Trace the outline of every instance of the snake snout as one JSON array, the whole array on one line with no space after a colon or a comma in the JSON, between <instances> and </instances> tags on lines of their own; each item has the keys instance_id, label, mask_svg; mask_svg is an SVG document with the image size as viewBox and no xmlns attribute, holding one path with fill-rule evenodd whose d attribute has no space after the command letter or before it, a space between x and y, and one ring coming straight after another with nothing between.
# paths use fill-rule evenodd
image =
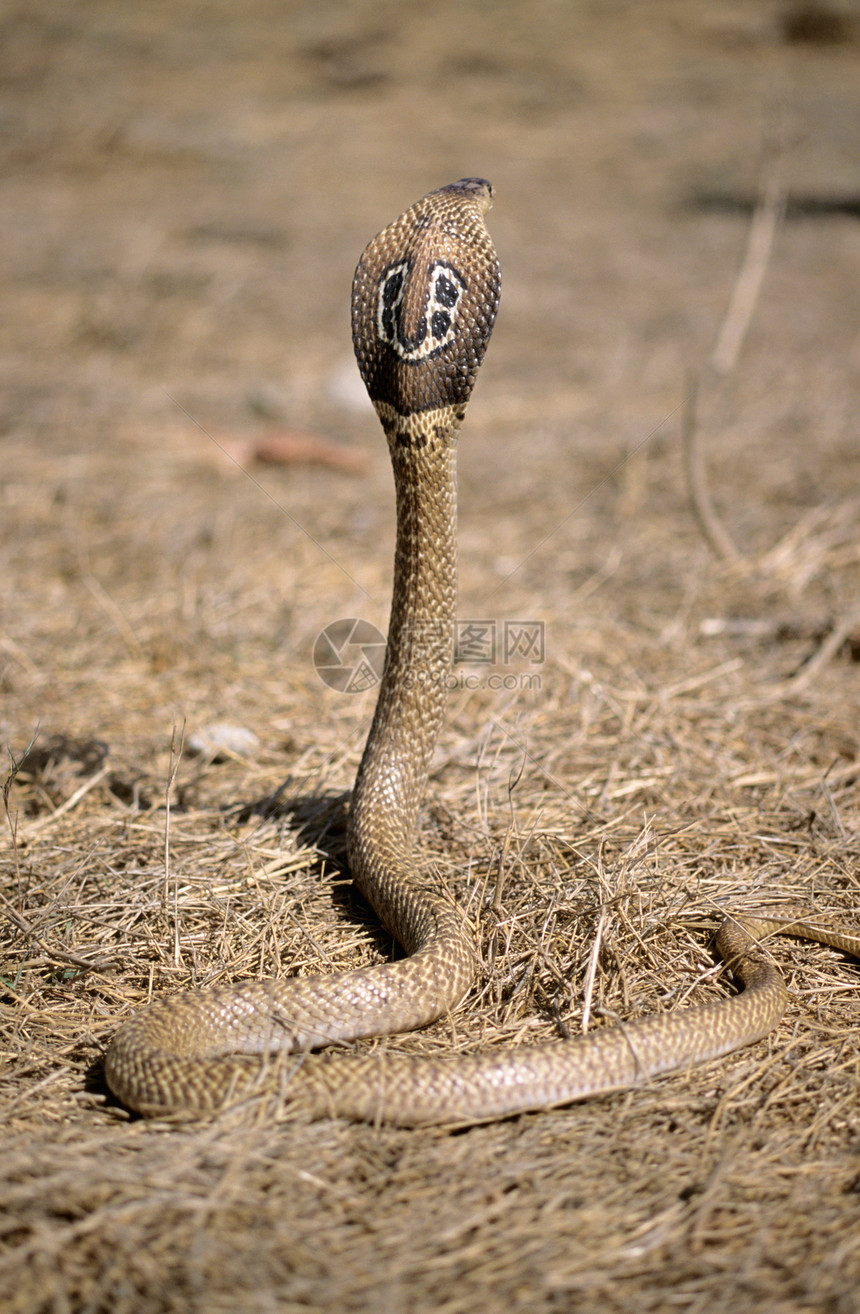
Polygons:
<instances>
[{"instance_id":1,"label":"snake snout","mask_svg":"<svg viewBox=\"0 0 860 1314\"><path fill-rule=\"evenodd\" d=\"M471 195L476 201L481 214L486 214L492 207L494 192L493 186L488 180L480 178L464 178L441 189L439 191L465 193Z\"/></svg>"}]
</instances>

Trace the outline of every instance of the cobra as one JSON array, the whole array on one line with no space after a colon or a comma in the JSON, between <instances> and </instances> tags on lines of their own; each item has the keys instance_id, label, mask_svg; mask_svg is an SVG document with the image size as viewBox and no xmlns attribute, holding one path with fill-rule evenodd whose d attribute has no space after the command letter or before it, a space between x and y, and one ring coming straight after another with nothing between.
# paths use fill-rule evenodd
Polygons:
<instances>
[{"instance_id":1,"label":"cobra","mask_svg":"<svg viewBox=\"0 0 860 1314\"><path fill-rule=\"evenodd\" d=\"M395 480L397 525L393 594L386 662L374 716L352 795L347 851L354 880L408 956L399 961L333 976L256 981L159 999L119 1028L105 1056L107 1083L123 1103L142 1114L205 1114L255 1089L277 1088L288 1111L313 1117L338 1116L407 1125L475 1122L566 1103L641 1082L662 1073L726 1054L767 1034L782 1017L788 998L780 973L756 944L764 935L787 932L860 955L860 936L776 918L726 918L717 936L717 947L745 988L741 994L699 1008L657 1015L560 1043L463 1056L413 1057L383 1053L322 1055L308 1053L329 1043L410 1030L444 1016L462 1003L475 977L476 951L459 912L414 868L413 838L442 717L451 662L456 592L456 452L459 430L494 324L500 296L500 267L484 222L493 194L489 182L471 177L429 193L371 241L356 269L352 297L352 330L358 366L388 440Z\"/></svg>"}]
</instances>

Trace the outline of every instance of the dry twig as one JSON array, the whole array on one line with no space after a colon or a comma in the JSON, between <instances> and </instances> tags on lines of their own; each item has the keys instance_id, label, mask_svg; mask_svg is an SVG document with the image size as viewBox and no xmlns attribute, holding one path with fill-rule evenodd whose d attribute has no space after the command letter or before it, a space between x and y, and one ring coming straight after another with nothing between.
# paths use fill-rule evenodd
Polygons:
<instances>
[{"instance_id":1,"label":"dry twig","mask_svg":"<svg viewBox=\"0 0 860 1314\"><path fill-rule=\"evenodd\" d=\"M772 248L775 232L785 204L785 197L778 157L767 170L750 226L745 254L736 280L731 299L710 360L711 366L718 375L725 376L735 368L759 295Z\"/></svg>"},{"instance_id":2,"label":"dry twig","mask_svg":"<svg viewBox=\"0 0 860 1314\"><path fill-rule=\"evenodd\" d=\"M785 201L778 156L767 170L750 226L746 250L710 360L711 369L719 376L726 376L735 368L760 292L772 248L774 235ZM692 376L688 381L682 415L682 444L689 494L696 519L709 546L720 559L740 563L742 555L718 517L709 491L705 464L696 418L698 380Z\"/></svg>"},{"instance_id":3,"label":"dry twig","mask_svg":"<svg viewBox=\"0 0 860 1314\"><path fill-rule=\"evenodd\" d=\"M686 393L682 413L682 450L690 500L695 516L706 542L718 558L737 563L741 561L741 554L717 515L710 494L699 431L696 420L696 406L698 391L698 380L690 374L687 382Z\"/></svg>"}]
</instances>

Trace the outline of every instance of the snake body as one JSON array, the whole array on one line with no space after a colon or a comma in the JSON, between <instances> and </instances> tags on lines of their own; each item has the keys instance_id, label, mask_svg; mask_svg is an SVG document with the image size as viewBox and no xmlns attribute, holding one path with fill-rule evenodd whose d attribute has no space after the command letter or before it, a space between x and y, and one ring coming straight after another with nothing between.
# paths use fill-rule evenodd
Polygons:
<instances>
[{"instance_id":1,"label":"snake body","mask_svg":"<svg viewBox=\"0 0 860 1314\"><path fill-rule=\"evenodd\" d=\"M413 834L444 709L451 660L456 596L456 444L464 414L494 323L500 295L500 267L484 222L493 190L483 179L464 179L421 199L368 244L355 273L352 301L353 337L359 368L388 440L396 487L397 533L392 606L385 666L377 706L354 788L348 830L348 856L354 880L408 956L401 961L327 977L255 981L157 1000L118 1029L105 1056L106 1079L113 1092L130 1108L146 1115L210 1113L251 1088L279 1083L289 1109L313 1117L340 1116L410 1125L477 1121L573 1101L727 1053L768 1033L781 1018L788 998L780 973L753 943L770 932L796 934L859 954L860 936L823 931L801 921L726 918L716 945L746 987L740 996L696 1009L652 1017L556 1045L438 1059L386 1055L310 1056L307 1051L331 1042L399 1032L425 1025L457 1007L473 982L477 958L459 913L413 871Z\"/></svg>"}]
</instances>

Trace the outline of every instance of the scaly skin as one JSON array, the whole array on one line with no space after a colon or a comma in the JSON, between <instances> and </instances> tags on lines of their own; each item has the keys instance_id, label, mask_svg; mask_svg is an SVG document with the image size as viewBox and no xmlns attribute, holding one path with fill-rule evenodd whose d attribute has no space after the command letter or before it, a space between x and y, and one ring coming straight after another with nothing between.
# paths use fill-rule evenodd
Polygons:
<instances>
[{"instance_id":1,"label":"scaly skin","mask_svg":"<svg viewBox=\"0 0 860 1314\"><path fill-rule=\"evenodd\" d=\"M315 1117L340 1116L409 1125L476 1122L634 1085L652 1076L721 1055L759 1038L778 1024L788 997L779 972L753 944L762 935L781 932L805 936L860 955L860 936L820 932L806 923L765 918L724 921L717 946L746 987L743 995L698 1009L652 1017L558 1045L438 1059L393 1056L273 1059L330 1042L403 1031L431 1022L458 1006L473 981L476 954L459 913L413 871L413 835L444 710L456 607L456 444L465 409L495 320L500 288L499 265L483 219L493 196L489 183L470 178L425 196L370 243L359 264L353 286L353 335L359 367L388 439L396 486L397 540L387 657L377 707L353 793L347 840L353 879L410 956L399 962L329 977L253 982L159 1000L120 1027L105 1056L107 1083L126 1106L145 1114L206 1113L252 1089L277 1089L294 1112Z\"/></svg>"}]
</instances>

